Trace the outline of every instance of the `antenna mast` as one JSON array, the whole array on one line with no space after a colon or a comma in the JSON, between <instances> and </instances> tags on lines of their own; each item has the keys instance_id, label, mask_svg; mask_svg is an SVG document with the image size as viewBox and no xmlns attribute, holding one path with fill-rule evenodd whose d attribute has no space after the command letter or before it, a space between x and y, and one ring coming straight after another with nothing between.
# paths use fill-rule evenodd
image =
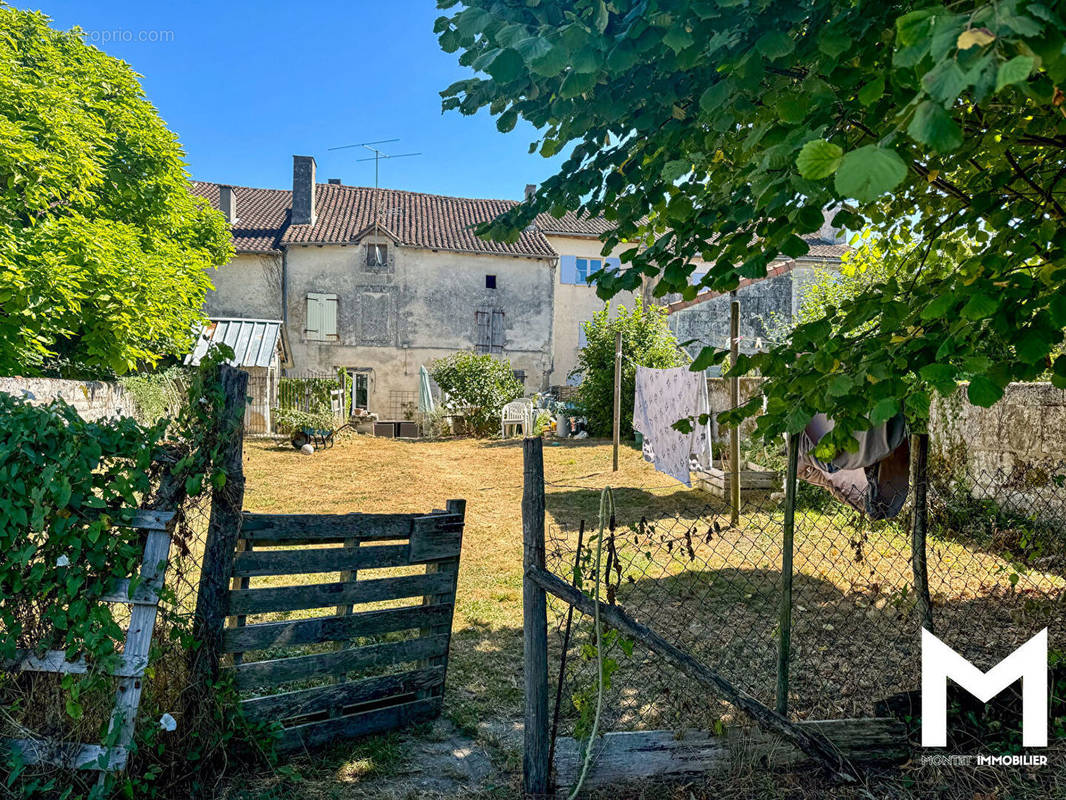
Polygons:
<instances>
[{"instance_id":1,"label":"antenna mast","mask_svg":"<svg viewBox=\"0 0 1066 800\"><path fill-rule=\"evenodd\" d=\"M373 209L375 238L380 235L379 221L380 215L380 200L379 167L381 159L385 159L418 156L423 153L417 152L398 154L387 154L373 145L397 142L399 138L387 139L328 148L330 151L359 147L365 148L375 155L355 160L361 162L373 160L375 164L375 176Z\"/></svg>"}]
</instances>

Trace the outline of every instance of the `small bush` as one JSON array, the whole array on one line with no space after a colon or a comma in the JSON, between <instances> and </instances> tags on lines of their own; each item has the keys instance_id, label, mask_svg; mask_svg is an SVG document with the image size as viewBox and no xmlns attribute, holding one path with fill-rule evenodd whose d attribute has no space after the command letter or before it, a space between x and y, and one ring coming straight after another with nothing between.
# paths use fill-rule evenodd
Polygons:
<instances>
[{"instance_id":1,"label":"small bush","mask_svg":"<svg viewBox=\"0 0 1066 800\"><path fill-rule=\"evenodd\" d=\"M442 407L465 417L467 432L477 436L488 436L499 428L501 411L504 405L521 397L523 393L523 384L514 377L510 362L487 354L460 352L434 362L431 369L431 375L446 397Z\"/></svg>"},{"instance_id":2,"label":"small bush","mask_svg":"<svg viewBox=\"0 0 1066 800\"><path fill-rule=\"evenodd\" d=\"M163 418L176 418L187 398L188 384L188 370L184 367L176 366L160 372L127 376L119 379L119 383L134 401L136 418L143 424L151 424Z\"/></svg>"},{"instance_id":3,"label":"small bush","mask_svg":"<svg viewBox=\"0 0 1066 800\"><path fill-rule=\"evenodd\" d=\"M616 318L610 319L608 304L584 325L587 342L579 353L578 364L572 375L580 375L581 381L577 394L579 403L587 419L590 433L595 436L610 436L613 426L615 339L617 331L622 331L621 419L621 438L632 438L636 365L661 369L682 366L687 362L667 324L665 308L646 306L637 298L631 311L620 305Z\"/></svg>"}]
</instances>

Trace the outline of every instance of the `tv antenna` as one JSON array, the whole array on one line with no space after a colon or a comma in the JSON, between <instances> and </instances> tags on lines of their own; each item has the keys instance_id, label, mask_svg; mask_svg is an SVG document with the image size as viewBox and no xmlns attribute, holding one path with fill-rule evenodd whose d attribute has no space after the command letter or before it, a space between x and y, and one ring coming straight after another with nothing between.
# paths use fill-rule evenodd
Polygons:
<instances>
[{"instance_id":1,"label":"tv antenna","mask_svg":"<svg viewBox=\"0 0 1066 800\"><path fill-rule=\"evenodd\" d=\"M357 162L374 161L375 165L374 208L374 216L375 236L379 235L380 199L379 172L381 159L388 159L419 156L422 152L416 152L396 154L389 154L374 146L382 144L398 142L400 138L392 138L384 140L378 140L369 142L352 144L328 148L329 151L362 147L375 155L364 158L356 159Z\"/></svg>"}]
</instances>

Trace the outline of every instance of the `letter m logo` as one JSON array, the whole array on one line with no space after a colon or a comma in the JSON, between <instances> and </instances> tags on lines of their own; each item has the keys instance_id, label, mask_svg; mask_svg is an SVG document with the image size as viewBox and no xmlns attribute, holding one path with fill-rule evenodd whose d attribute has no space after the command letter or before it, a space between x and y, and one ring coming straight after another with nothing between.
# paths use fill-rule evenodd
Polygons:
<instances>
[{"instance_id":1,"label":"letter m logo","mask_svg":"<svg viewBox=\"0 0 1066 800\"><path fill-rule=\"evenodd\" d=\"M1045 628L987 672L982 672L927 630L922 630L922 746L927 747L945 747L947 743L946 721L947 711L946 688L949 677L981 701L986 702L1020 678L1022 682L1023 711L1022 722L1023 734L1022 739L1024 747L1046 747L1048 712L1047 632Z\"/></svg>"}]
</instances>

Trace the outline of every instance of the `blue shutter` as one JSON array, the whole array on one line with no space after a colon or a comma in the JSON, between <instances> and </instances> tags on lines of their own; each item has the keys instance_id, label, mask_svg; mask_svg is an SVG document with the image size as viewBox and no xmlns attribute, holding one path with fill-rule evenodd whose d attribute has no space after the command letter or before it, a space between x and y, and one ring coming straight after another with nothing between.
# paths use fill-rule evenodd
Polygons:
<instances>
[{"instance_id":1,"label":"blue shutter","mask_svg":"<svg viewBox=\"0 0 1066 800\"><path fill-rule=\"evenodd\" d=\"M564 284L577 284L576 271L576 256L570 255L561 255L559 261L559 268L560 282Z\"/></svg>"},{"instance_id":2,"label":"blue shutter","mask_svg":"<svg viewBox=\"0 0 1066 800\"><path fill-rule=\"evenodd\" d=\"M604 259L604 268L608 271L620 271L621 267L621 263L620 258L615 257L612 257Z\"/></svg>"}]
</instances>

